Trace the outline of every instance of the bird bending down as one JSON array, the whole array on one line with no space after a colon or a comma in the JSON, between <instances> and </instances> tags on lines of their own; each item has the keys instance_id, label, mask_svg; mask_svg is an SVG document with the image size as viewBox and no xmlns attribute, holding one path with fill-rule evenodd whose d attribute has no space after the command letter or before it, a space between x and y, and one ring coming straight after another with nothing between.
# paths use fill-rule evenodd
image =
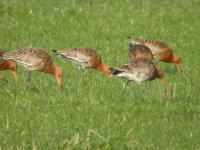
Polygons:
<instances>
[{"instance_id":1,"label":"bird bending down","mask_svg":"<svg viewBox=\"0 0 200 150\"><path fill-rule=\"evenodd\" d=\"M3 55L3 59L6 60L13 60L22 65L30 72L31 71L40 71L46 73L52 74L57 80L59 88L62 89L62 74L63 74L62 70L58 67L54 65L53 66L53 61L50 55L45 51L39 48L29 47L20 48L20 49L9 51L11 52L5 53ZM30 75L29 78L30 80Z\"/></svg>"},{"instance_id":2,"label":"bird bending down","mask_svg":"<svg viewBox=\"0 0 200 150\"><path fill-rule=\"evenodd\" d=\"M147 47L147 46L139 44L134 44L134 46L131 42L130 44L129 51L129 56L130 60L133 60L139 58L145 58L153 60L151 59L153 59L153 55L150 49L150 48Z\"/></svg>"},{"instance_id":3,"label":"bird bending down","mask_svg":"<svg viewBox=\"0 0 200 150\"><path fill-rule=\"evenodd\" d=\"M128 38L130 42L130 43L135 44L141 44L146 46L149 47L152 52L153 56L154 59L168 63L174 63L176 66L178 72L180 69L180 63L181 59L179 55L173 53L172 48L167 44L163 42L155 40L151 40L139 39L128 37Z\"/></svg>"},{"instance_id":4,"label":"bird bending down","mask_svg":"<svg viewBox=\"0 0 200 150\"><path fill-rule=\"evenodd\" d=\"M111 79L109 67L107 64L102 63L102 60L100 54L94 50L89 48L71 48L73 49L61 50L51 50L56 53L60 56L66 58L70 60L76 64L77 64L79 69L91 68L96 70L101 71L110 77Z\"/></svg>"},{"instance_id":5,"label":"bird bending down","mask_svg":"<svg viewBox=\"0 0 200 150\"><path fill-rule=\"evenodd\" d=\"M153 64L152 60L144 58L137 58L139 59L132 60L121 65L115 68L110 68L111 72L112 75L120 77L123 77L127 79L127 82L125 88L126 88L130 81L134 80L135 81L139 84L142 82L146 81L150 81L155 79L157 78L161 79L165 87L168 92L170 91L169 86L167 82L164 78L164 73L161 69L157 69L155 65Z\"/></svg>"},{"instance_id":6,"label":"bird bending down","mask_svg":"<svg viewBox=\"0 0 200 150\"><path fill-rule=\"evenodd\" d=\"M2 59L4 52L4 50L0 49L0 71L9 70L11 71L16 82L18 80L17 77L17 72L16 74L17 67L16 62L11 60L3 60L3 57ZM4 79L1 77L0 75L0 79Z\"/></svg>"}]
</instances>

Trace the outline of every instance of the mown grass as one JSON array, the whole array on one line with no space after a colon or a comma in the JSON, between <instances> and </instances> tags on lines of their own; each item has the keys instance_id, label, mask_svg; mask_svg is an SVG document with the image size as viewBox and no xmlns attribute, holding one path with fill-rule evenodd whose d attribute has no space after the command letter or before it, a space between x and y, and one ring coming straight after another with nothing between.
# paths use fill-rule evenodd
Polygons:
<instances>
[{"instance_id":1,"label":"mown grass","mask_svg":"<svg viewBox=\"0 0 200 150\"><path fill-rule=\"evenodd\" d=\"M117 0L100 1L88 0L52 1L54 0L44 1L34 0L30 1L20 0L0 0L0 47L9 50L29 45L46 49L53 56L54 62L64 70L63 91L59 91L55 80L52 76L38 72L34 72L32 78L39 90L34 90L27 86L25 80L26 72L24 68L18 65L18 71L19 83L15 83L9 70L0 74L7 78L9 82L0 81L0 149L124 149L200 149L200 132L199 121L200 117L199 70L199 34L200 2L196 0L171 0L167 1L151 0L127 0L123 1ZM128 43L126 39L127 35L140 38L157 39L167 42L173 47L174 51L182 56L181 71L177 73L174 65L165 64L161 62L156 62L157 65L165 70L165 77L174 93L172 97L165 92L163 85L159 80L144 83L138 86L133 81L122 96L122 86L125 80L116 78L111 81L102 73L87 69L82 77L74 79L77 68L68 61L56 57L50 50L55 49L65 49L73 47L89 47L98 50L102 55L103 60L111 66L115 66L127 60Z\"/></svg>"}]
</instances>

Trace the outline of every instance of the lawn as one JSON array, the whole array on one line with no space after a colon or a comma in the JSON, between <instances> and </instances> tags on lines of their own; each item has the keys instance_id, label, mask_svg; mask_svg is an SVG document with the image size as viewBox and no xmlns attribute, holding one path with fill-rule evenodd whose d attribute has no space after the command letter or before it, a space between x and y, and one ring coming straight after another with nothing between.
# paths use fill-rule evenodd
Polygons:
<instances>
[{"instance_id":1,"label":"lawn","mask_svg":"<svg viewBox=\"0 0 200 150\"><path fill-rule=\"evenodd\" d=\"M17 71L19 82L15 82L10 71L0 72L1 76L6 77L9 83L0 80L0 150L9 149L91 149L113 150L132 149L177 149L200 149L200 70L200 52L199 48L200 22L200 0L194 0L100 0L71 0L65 1L43 0L0 0L0 47L7 51L26 46L40 47L48 51L53 58L55 64L61 67L64 71L63 82L63 92L59 91L56 81L51 75L33 71L32 78L38 89L31 89L26 82L26 70L20 64ZM163 41L173 46L173 51L181 56L181 72L176 72L175 65L161 62L154 62L165 71L165 77L173 91L173 96L166 93L164 87L160 81L156 80L138 85L133 81L122 95L122 88L125 80L121 78L114 78L110 81L103 73L88 69L80 77L74 78L78 67L66 60L57 57L50 49L66 49L74 47L90 47L101 53L103 61L113 67L125 62L128 57L128 46L127 35L138 38L155 39Z\"/></svg>"}]
</instances>

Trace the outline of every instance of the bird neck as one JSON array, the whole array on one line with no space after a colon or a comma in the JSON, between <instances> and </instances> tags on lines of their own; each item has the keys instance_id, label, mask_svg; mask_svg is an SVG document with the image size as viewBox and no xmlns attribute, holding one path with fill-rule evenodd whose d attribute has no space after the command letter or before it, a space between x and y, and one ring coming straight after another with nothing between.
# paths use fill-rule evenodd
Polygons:
<instances>
[{"instance_id":1,"label":"bird neck","mask_svg":"<svg viewBox=\"0 0 200 150\"><path fill-rule=\"evenodd\" d=\"M161 79L165 78L164 77L164 72L160 69L157 68L157 77Z\"/></svg>"},{"instance_id":2,"label":"bird neck","mask_svg":"<svg viewBox=\"0 0 200 150\"><path fill-rule=\"evenodd\" d=\"M108 74L108 69L109 71L108 67L109 69L108 65L101 63L103 64L100 64L97 68L97 70L101 71L106 74Z\"/></svg>"},{"instance_id":3,"label":"bird neck","mask_svg":"<svg viewBox=\"0 0 200 150\"><path fill-rule=\"evenodd\" d=\"M107 64L102 64L104 63L100 64L97 68L97 70L101 71L107 75L110 76L110 72L109 67Z\"/></svg>"},{"instance_id":4,"label":"bird neck","mask_svg":"<svg viewBox=\"0 0 200 150\"><path fill-rule=\"evenodd\" d=\"M63 72L62 71L59 67L55 66L50 66L52 67L48 69L47 73L52 74L56 79L58 83L59 88L62 89L62 76Z\"/></svg>"},{"instance_id":5,"label":"bird neck","mask_svg":"<svg viewBox=\"0 0 200 150\"><path fill-rule=\"evenodd\" d=\"M181 57L175 54L172 54L169 60L170 60L170 62L177 64L179 64L181 60L180 58Z\"/></svg>"},{"instance_id":6,"label":"bird neck","mask_svg":"<svg viewBox=\"0 0 200 150\"><path fill-rule=\"evenodd\" d=\"M0 63L1 69L0 67L1 70L5 70L9 69L13 71L16 71L17 66L15 62L11 60L2 60L4 61L0 61Z\"/></svg>"},{"instance_id":7,"label":"bird neck","mask_svg":"<svg viewBox=\"0 0 200 150\"><path fill-rule=\"evenodd\" d=\"M17 66L16 62L11 60L7 60L9 68L11 69L9 70L16 71L17 70Z\"/></svg>"}]
</instances>

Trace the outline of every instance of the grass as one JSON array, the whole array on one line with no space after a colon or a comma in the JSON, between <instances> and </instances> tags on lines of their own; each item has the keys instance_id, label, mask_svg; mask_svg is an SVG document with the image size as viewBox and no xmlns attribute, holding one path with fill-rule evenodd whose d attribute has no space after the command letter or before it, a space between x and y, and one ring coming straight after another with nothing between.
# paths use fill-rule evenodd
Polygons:
<instances>
[{"instance_id":1,"label":"grass","mask_svg":"<svg viewBox=\"0 0 200 150\"><path fill-rule=\"evenodd\" d=\"M2 76L7 78L9 82L0 81L0 149L103 149L107 150L116 149L200 149L200 130L199 123L200 115L199 72L200 68L199 61L199 34L200 2L196 0L170 0L166 1L152 0L107 0L98 1L90 0L83 1L79 0L59 1L44 1L34 0L30 1L20 0L0 0L0 47L9 50L31 45L49 50L56 64L64 70L63 91L59 91L55 80L52 76L38 72L34 72L32 78L37 85L38 92L27 87L25 80L26 70L18 64L18 71L19 83L15 83L10 71L1 72ZM102 55L103 60L112 66L116 66L127 60L128 43L126 37L130 36L151 39L158 39L169 43L173 48L174 52L182 56L181 71L177 73L174 65L156 62L157 65L165 70L165 77L174 92L173 96L166 94L163 86L159 80L144 83L139 86L133 82L129 85L124 95L120 94L124 80L116 77L111 81L102 73L91 70L85 71L83 78L73 79L77 68L69 62L55 56L50 49L65 49L73 47L89 47L98 50Z\"/></svg>"}]
</instances>

